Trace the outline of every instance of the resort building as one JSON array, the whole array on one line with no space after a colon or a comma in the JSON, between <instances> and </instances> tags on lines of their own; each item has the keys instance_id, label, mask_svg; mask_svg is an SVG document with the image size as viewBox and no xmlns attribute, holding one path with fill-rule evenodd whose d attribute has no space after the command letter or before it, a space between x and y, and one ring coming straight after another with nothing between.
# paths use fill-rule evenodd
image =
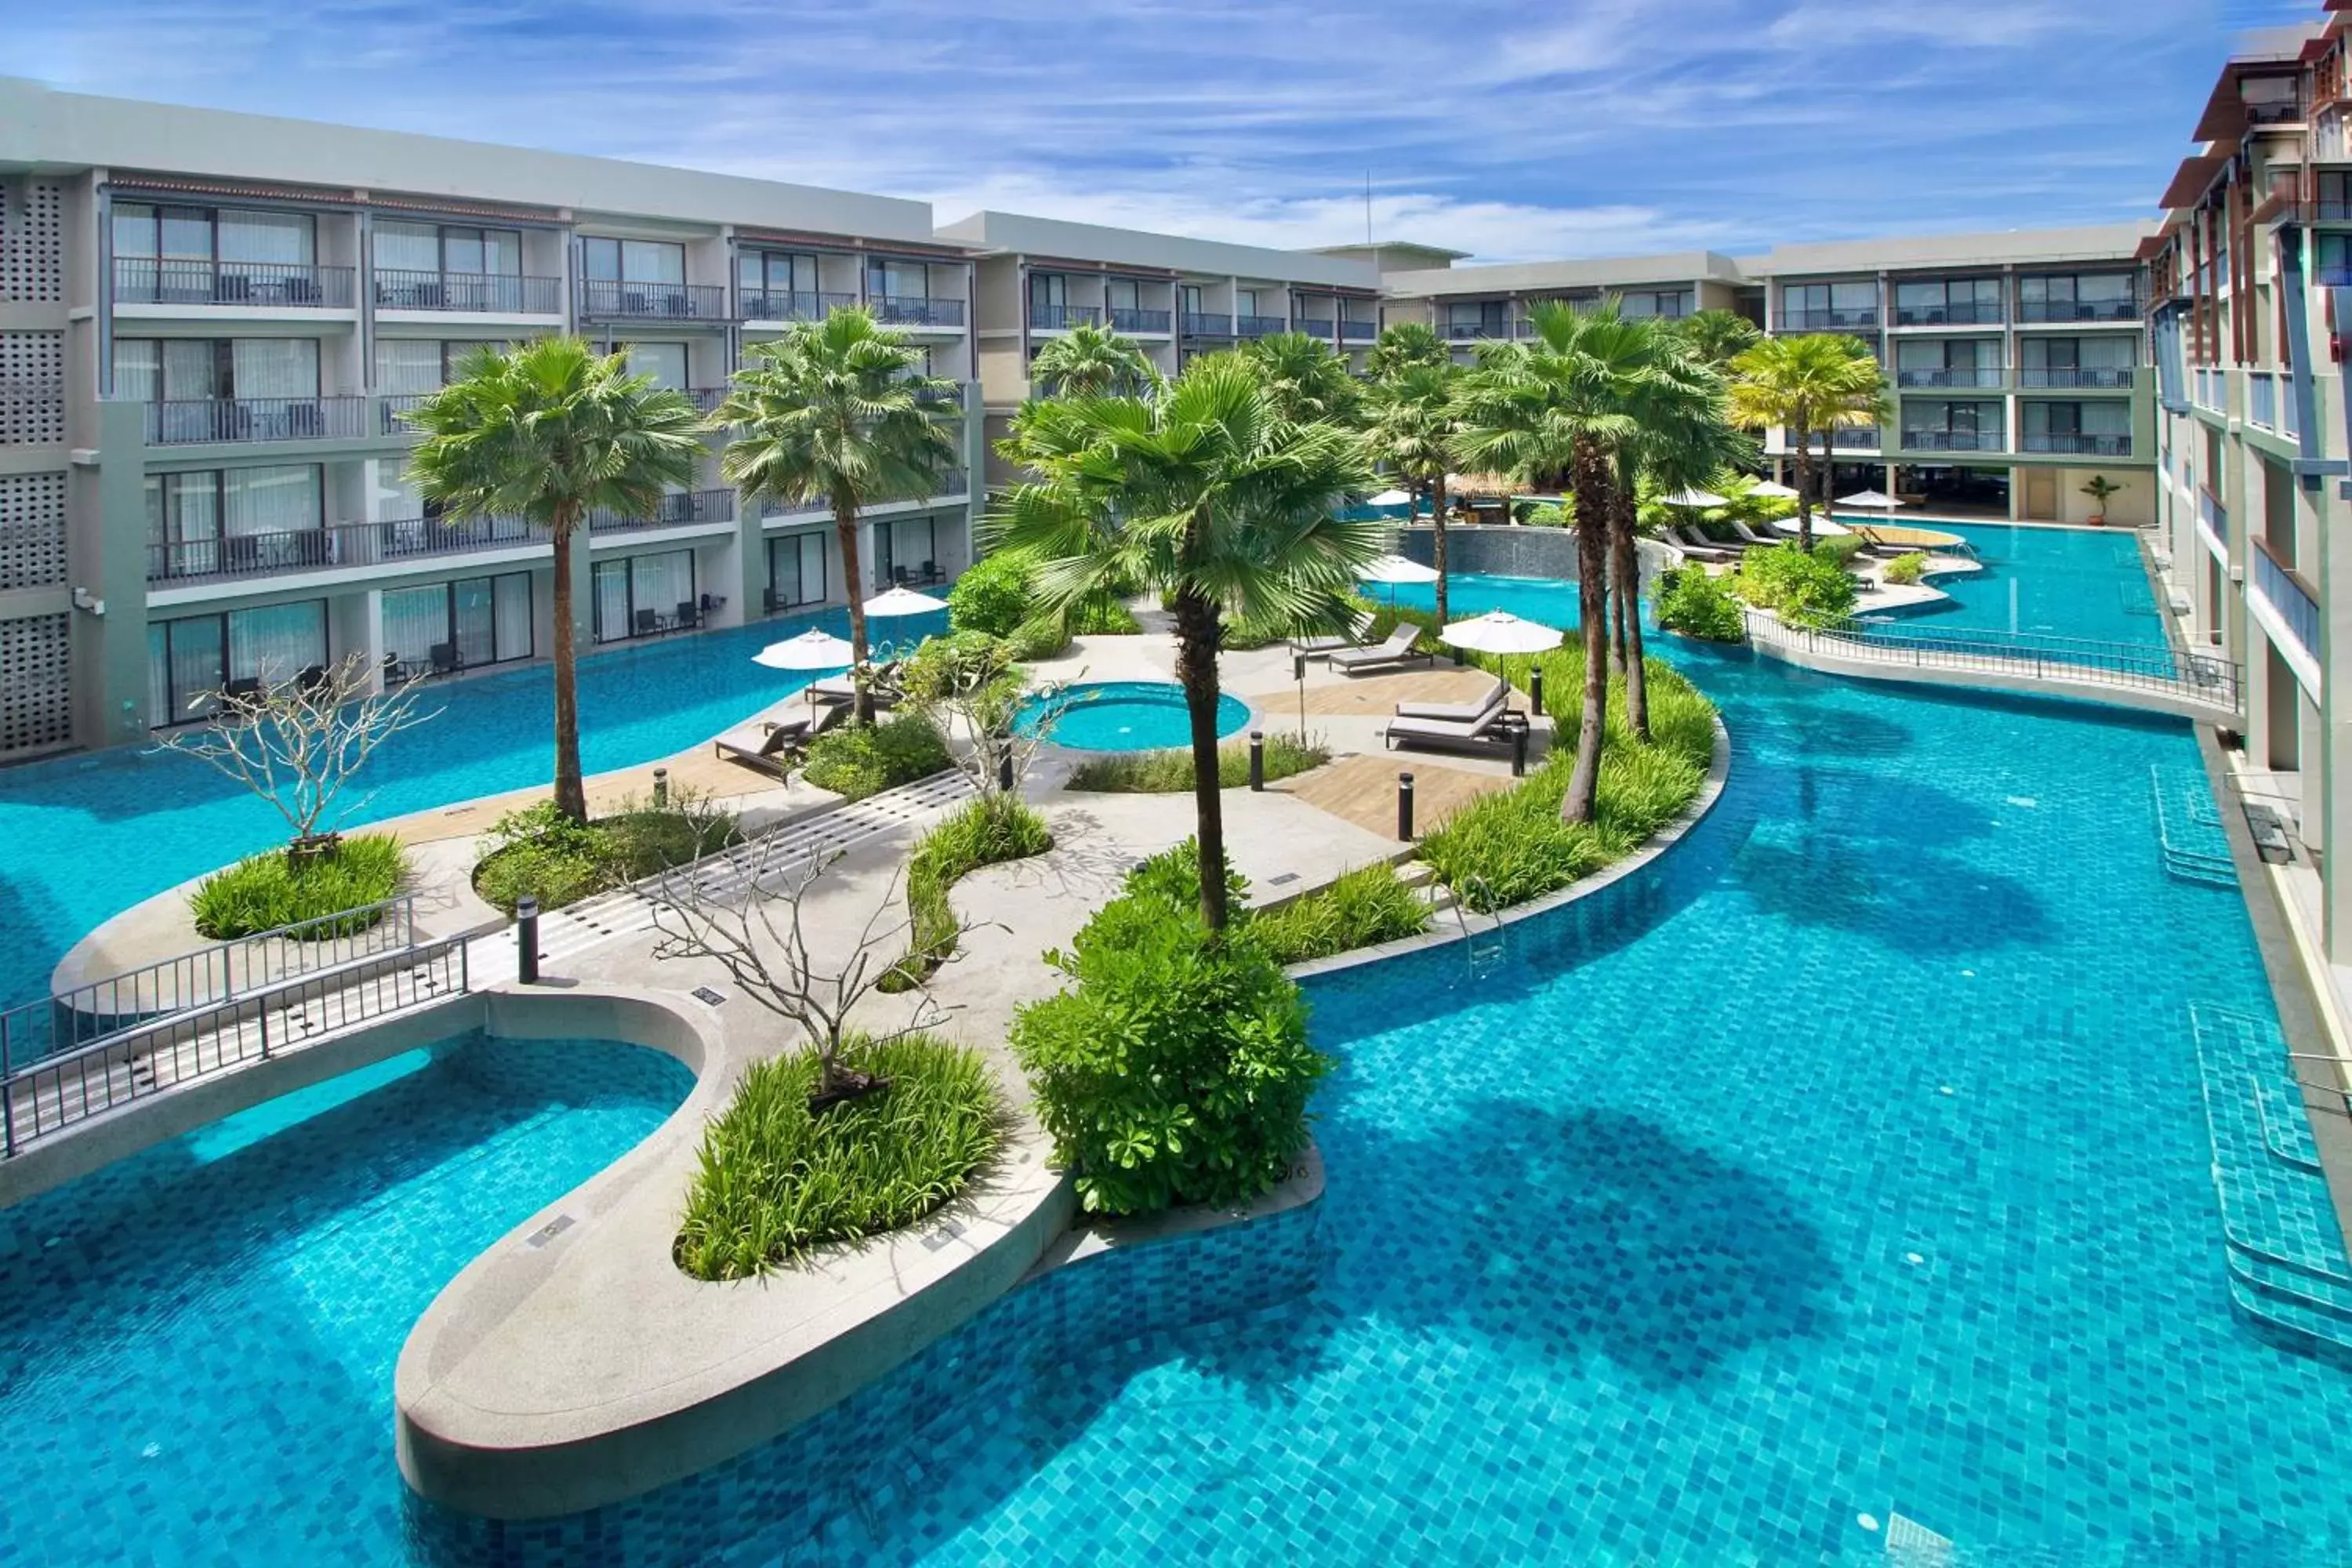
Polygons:
<instances>
[{"instance_id":1,"label":"resort building","mask_svg":"<svg viewBox=\"0 0 2352 1568\"><path fill-rule=\"evenodd\" d=\"M1423 321L1466 351L1478 341L1527 337L1531 306L1549 299L1585 304L1613 293L1629 314L1675 318L1706 310L1736 311L1770 333L1845 332L1869 344L1894 384L1895 427L1843 429L1832 437L1838 491L1881 488L1948 514L2078 522L2101 512L2119 523L2144 524L2154 518L2154 397L2146 369L2140 225L1777 247L1757 257L1696 252L1611 259L1384 271L1388 321ZM2103 507L2082 489L2102 473L2123 489ZM1790 456L1785 431L1768 433L1768 456Z\"/></svg>"},{"instance_id":2,"label":"resort building","mask_svg":"<svg viewBox=\"0 0 2352 1568\"><path fill-rule=\"evenodd\" d=\"M1134 342L1164 374L1175 375L1192 357L1282 332L1307 332L1359 363L1381 331L1380 274L1370 260L1348 255L1242 246L984 210L940 229L940 238L968 248L976 257L973 332L991 442L1004 434L1009 416L1035 388L1029 369L1044 345L1078 325L1104 326ZM991 450L991 482L1008 478L1007 467Z\"/></svg>"},{"instance_id":3,"label":"resort building","mask_svg":"<svg viewBox=\"0 0 2352 1568\"><path fill-rule=\"evenodd\" d=\"M845 305L863 304L928 347L930 372L971 389L972 261L961 247L937 238L927 204L605 160L69 94L0 80L0 755L130 742L194 715L198 695L361 654L391 671L466 671L544 655L551 644L550 546L518 521L443 522L402 478L412 434L399 416L476 346L568 331L630 353L632 364L714 405L747 345ZM978 417L966 419L965 465L931 498L875 509L861 550L868 582L845 583L827 511L759 512L720 482L715 441L698 477L650 516L598 516L576 542L577 637L583 648L845 602L892 582L943 582L969 559Z\"/></svg>"},{"instance_id":4,"label":"resort building","mask_svg":"<svg viewBox=\"0 0 2352 1568\"><path fill-rule=\"evenodd\" d=\"M2344 14L2250 37L2227 63L2192 133L2200 149L2184 160L2163 196L2163 229L2147 242L2159 409L2158 535L2172 608L2189 638L2242 664L2248 681L2240 789L2277 815L2300 843L2286 879L2332 963L2352 963L2352 879L2338 874L2331 847L2352 828L2352 761L2341 745L2345 716L2337 706L2352 641L2335 630L2352 605L2352 555L2343 549L2349 455L2342 362L2352 317L2352 70Z\"/></svg>"}]
</instances>

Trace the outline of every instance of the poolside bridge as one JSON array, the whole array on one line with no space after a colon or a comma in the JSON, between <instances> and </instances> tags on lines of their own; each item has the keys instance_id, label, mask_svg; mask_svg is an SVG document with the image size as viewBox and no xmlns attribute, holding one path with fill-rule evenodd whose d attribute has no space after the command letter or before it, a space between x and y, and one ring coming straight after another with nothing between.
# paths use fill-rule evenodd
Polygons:
<instances>
[{"instance_id":1,"label":"poolside bridge","mask_svg":"<svg viewBox=\"0 0 2352 1568\"><path fill-rule=\"evenodd\" d=\"M1749 642L1763 653L1807 668L1855 678L1993 689L2075 699L2217 722L2237 720L2242 698L2242 667L2225 658L2161 647L2063 637L2039 634L1916 626L1895 621L1846 619L1816 628L1790 626L1772 612L1749 607L1744 611Z\"/></svg>"}]
</instances>

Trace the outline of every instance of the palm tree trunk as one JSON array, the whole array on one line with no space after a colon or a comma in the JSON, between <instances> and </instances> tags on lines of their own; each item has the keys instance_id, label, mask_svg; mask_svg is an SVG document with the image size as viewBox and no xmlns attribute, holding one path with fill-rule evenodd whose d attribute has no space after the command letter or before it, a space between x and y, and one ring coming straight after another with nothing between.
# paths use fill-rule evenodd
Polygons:
<instances>
[{"instance_id":1,"label":"palm tree trunk","mask_svg":"<svg viewBox=\"0 0 2352 1568\"><path fill-rule=\"evenodd\" d=\"M1200 912L1204 928L1215 932L1224 930L1228 918L1222 820L1222 799L1217 734L1219 614L1215 604L1187 589L1177 594L1174 611L1178 643L1177 677L1186 694L1193 765L1200 883Z\"/></svg>"},{"instance_id":2,"label":"palm tree trunk","mask_svg":"<svg viewBox=\"0 0 2352 1568\"><path fill-rule=\"evenodd\" d=\"M1812 465L1810 447L1811 432L1807 426L1800 423L1793 431L1796 447L1799 533L1800 547L1810 552L1812 544L1811 514L1811 487Z\"/></svg>"},{"instance_id":3,"label":"palm tree trunk","mask_svg":"<svg viewBox=\"0 0 2352 1568\"><path fill-rule=\"evenodd\" d=\"M837 543L843 564L853 657L854 722L870 726L875 721L874 700L866 668L868 659L867 628L864 605L861 553L857 535L858 516L856 497L841 491L833 498Z\"/></svg>"},{"instance_id":4,"label":"palm tree trunk","mask_svg":"<svg viewBox=\"0 0 2352 1568\"><path fill-rule=\"evenodd\" d=\"M1574 477L1578 521L1579 605L1585 659L1583 691L1574 766L1562 806L1563 820L1572 823L1591 822L1595 812L1598 775L1606 714L1608 665L1608 544L1612 479L1608 458L1588 447L1578 451Z\"/></svg>"},{"instance_id":5,"label":"palm tree trunk","mask_svg":"<svg viewBox=\"0 0 2352 1568\"><path fill-rule=\"evenodd\" d=\"M554 744L553 804L561 816L585 824L587 816L579 742L573 616L572 539L578 514L576 507L559 510L552 530L552 642Z\"/></svg>"},{"instance_id":6,"label":"palm tree trunk","mask_svg":"<svg viewBox=\"0 0 2352 1568\"><path fill-rule=\"evenodd\" d=\"M1446 510L1448 498L1444 474L1441 471L1431 482L1433 503L1433 566L1438 574L1434 586L1434 606L1437 624L1442 628L1449 619Z\"/></svg>"},{"instance_id":7,"label":"palm tree trunk","mask_svg":"<svg viewBox=\"0 0 2352 1568\"><path fill-rule=\"evenodd\" d=\"M1615 510L1617 525L1612 536L1616 596L1616 626L1618 637L1618 661L1625 679L1625 710L1629 727L1645 744L1650 739L1639 604L1639 562L1636 530L1637 517L1633 494L1621 488Z\"/></svg>"}]
</instances>

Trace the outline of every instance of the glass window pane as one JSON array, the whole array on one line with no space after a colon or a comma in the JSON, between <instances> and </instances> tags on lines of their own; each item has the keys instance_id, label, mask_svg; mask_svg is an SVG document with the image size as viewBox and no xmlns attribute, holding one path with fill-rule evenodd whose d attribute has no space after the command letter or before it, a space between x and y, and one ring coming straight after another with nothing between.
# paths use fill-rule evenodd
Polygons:
<instances>
[{"instance_id":1,"label":"glass window pane","mask_svg":"<svg viewBox=\"0 0 2352 1568\"><path fill-rule=\"evenodd\" d=\"M483 231L484 273L500 276L520 276L522 271L522 240L520 231L492 229Z\"/></svg>"},{"instance_id":2,"label":"glass window pane","mask_svg":"<svg viewBox=\"0 0 2352 1568\"><path fill-rule=\"evenodd\" d=\"M175 620L167 624L171 694L171 721L178 721L210 710L226 679L223 655L223 622L220 616L211 616Z\"/></svg>"},{"instance_id":3,"label":"glass window pane","mask_svg":"<svg viewBox=\"0 0 2352 1568\"><path fill-rule=\"evenodd\" d=\"M455 635L461 660L469 666L494 662L495 651L492 621L492 596L490 578L480 577L461 580L453 584Z\"/></svg>"},{"instance_id":4,"label":"glass window pane","mask_svg":"<svg viewBox=\"0 0 2352 1568\"><path fill-rule=\"evenodd\" d=\"M116 338L113 347L113 396L118 399L151 402L162 397L162 371L161 344L155 340Z\"/></svg>"},{"instance_id":5,"label":"glass window pane","mask_svg":"<svg viewBox=\"0 0 2352 1568\"><path fill-rule=\"evenodd\" d=\"M225 262L247 262L304 266L311 264L314 255L314 220L310 215L225 209L218 216L219 258Z\"/></svg>"},{"instance_id":6,"label":"glass window pane","mask_svg":"<svg viewBox=\"0 0 2352 1568\"><path fill-rule=\"evenodd\" d=\"M318 342L310 339L237 339L233 342L233 395L241 398L308 398L319 395Z\"/></svg>"},{"instance_id":7,"label":"glass window pane","mask_svg":"<svg viewBox=\"0 0 2352 1568\"><path fill-rule=\"evenodd\" d=\"M2075 343L2078 363L2084 367L2108 369L2131 367L2136 362L2136 341L2130 338L2116 335L2077 340Z\"/></svg>"},{"instance_id":8,"label":"glass window pane","mask_svg":"<svg viewBox=\"0 0 2352 1568\"><path fill-rule=\"evenodd\" d=\"M586 277L592 280L618 280L621 276L620 241L608 238L589 237L583 241Z\"/></svg>"},{"instance_id":9,"label":"glass window pane","mask_svg":"<svg viewBox=\"0 0 2352 1568\"><path fill-rule=\"evenodd\" d=\"M476 228L450 227L443 230L443 258L446 270L455 273L480 274L483 270L484 249L481 231Z\"/></svg>"},{"instance_id":10,"label":"glass window pane","mask_svg":"<svg viewBox=\"0 0 2352 1568\"><path fill-rule=\"evenodd\" d=\"M375 378L379 391L388 395L411 395L437 391L444 384L445 347L439 341L378 338L375 347Z\"/></svg>"},{"instance_id":11,"label":"glass window pane","mask_svg":"<svg viewBox=\"0 0 2352 1568\"><path fill-rule=\"evenodd\" d=\"M496 624L495 658L499 660L530 658L533 650L534 627L530 574L527 573L504 574L493 579L493 602Z\"/></svg>"},{"instance_id":12,"label":"glass window pane","mask_svg":"<svg viewBox=\"0 0 2352 1568\"><path fill-rule=\"evenodd\" d=\"M233 679L257 679L266 684L290 679L310 667L325 665L324 601L315 600L233 612L228 616L229 675Z\"/></svg>"},{"instance_id":13,"label":"glass window pane","mask_svg":"<svg viewBox=\"0 0 2352 1568\"><path fill-rule=\"evenodd\" d=\"M382 634L385 651L405 666L419 669L430 668L431 648L449 640L447 585L437 584L425 586L386 591L382 595Z\"/></svg>"},{"instance_id":14,"label":"glass window pane","mask_svg":"<svg viewBox=\"0 0 2352 1568\"><path fill-rule=\"evenodd\" d=\"M207 399L225 395L218 367L219 357L215 342L207 340L164 340L162 343L162 395L165 400Z\"/></svg>"},{"instance_id":15,"label":"glass window pane","mask_svg":"<svg viewBox=\"0 0 2352 1568\"><path fill-rule=\"evenodd\" d=\"M1946 286L1941 280L1932 281L1900 281L1895 286L1896 305L1902 308L1917 308L1941 306L1946 303Z\"/></svg>"},{"instance_id":16,"label":"glass window pane","mask_svg":"<svg viewBox=\"0 0 2352 1568\"><path fill-rule=\"evenodd\" d=\"M205 541L217 538L222 531L220 473L215 469L164 475L161 481L163 537L171 541Z\"/></svg>"},{"instance_id":17,"label":"glass window pane","mask_svg":"<svg viewBox=\"0 0 2352 1568\"><path fill-rule=\"evenodd\" d=\"M2086 434L2107 437L2125 436L2130 433L2130 410L2126 400L2091 402L2079 406L2080 428Z\"/></svg>"},{"instance_id":18,"label":"glass window pane","mask_svg":"<svg viewBox=\"0 0 2352 1568\"><path fill-rule=\"evenodd\" d=\"M684 280L684 253L682 245L667 242L629 240L622 243L622 270L624 279L630 281L681 284Z\"/></svg>"},{"instance_id":19,"label":"glass window pane","mask_svg":"<svg viewBox=\"0 0 2352 1568\"><path fill-rule=\"evenodd\" d=\"M628 367L633 374L653 375L658 386L680 390L688 388L688 348L684 342L631 342L620 345L627 357Z\"/></svg>"},{"instance_id":20,"label":"glass window pane","mask_svg":"<svg viewBox=\"0 0 2352 1568\"><path fill-rule=\"evenodd\" d=\"M653 612L658 623L666 623L684 605L690 606L695 599L692 551L674 551L636 557L630 563L634 578L632 585L635 620L642 621L646 612Z\"/></svg>"},{"instance_id":21,"label":"glass window pane","mask_svg":"<svg viewBox=\"0 0 2352 1568\"><path fill-rule=\"evenodd\" d=\"M203 208L165 207L160 212L160 234L161 254L166 257L211 260L215 255L212 215Z\"/></svg>"},{"instance_id":22,"label":"glass window pane","mask_svg":"<svg viewBox=\"0 0 2352 1568\"><path fill-rule=\"evenodd\" d=\"M626 562L597 562L593 568L593 639L599 642L616 640L630 636L628 608L629 578Z\"/></svg>"},{"instance_id":23,"label":"glass window pane","mask_svg":"<svg viewBox=\"0 0 2352 1568\"><path fill-rule=\"evenodd\" d=\"M115 203L111 210L111 252L118 257L152 258L158 254L157 211L150 205L132 203Z\"/></svg>"},{"instance_id":24,"label":"glass window pane","mask_svg":"<svg viewBox=\"0 0 2352 1568\"><path fill-rule=\"evenodd\" d=\"M224 476L224 531L233 535L282 532L319 528L322 523L320 468L315 464L228 469Z\"/></svg>"},{"instance_id":25,"label":"glass window pane","mask_svg":"<svg viewBox=\"0 0 2352 1568\"><path fill-rule=\"evenodd\" d=\"M152 727L167 724L174 718L171 698L171 672L168 636L164 623L152 622L147 627L148 666L147 722Z\"/></svg>"},{"instance_id":26,"label":"glass window pane","mask_svg":"<svg viewBox=\"0 0 2352 1568\"><path fill-rule=\"evenodd\" d=\"M374 266L389 270L436 272L442 270L438 229L433 225L380 220L373 225L373 245Z\"/></svg>"}]
</instances>

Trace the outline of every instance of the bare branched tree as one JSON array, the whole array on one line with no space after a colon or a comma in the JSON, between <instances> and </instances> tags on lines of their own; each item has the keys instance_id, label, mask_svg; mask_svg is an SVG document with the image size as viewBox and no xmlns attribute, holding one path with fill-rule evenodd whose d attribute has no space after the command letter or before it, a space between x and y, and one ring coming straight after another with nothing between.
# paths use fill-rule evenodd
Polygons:
<instances>
[{"instance_id":1,"label":"bare branched tree","mask_svg":"<svg viewBox=\"0 0 2352 1568\"><path fill-rule=\"evenodd\" d=\"M393 736L438 716L440 708L420 712L414 682L379 691L367 658L355 654L334 665L263 682L251 689L202 694L191 706L215 703L210 722L201 727L166 731L157 737L157 748L195 757L268 802L283 816L294 834L288 853L301 857L331 849L341 824L373 799L374 790L352 795L353 782L378 748Z\"/></svg>"},{"instance_id":2,"label":"bare branched tree","mask_svg":"<svg viewBox=\"0 0 2352 1568\"><path fill-rule=\"evenodd\" d=\"M907 699L945 721L950 736L961 730L971 749L954 752L956 764L971 779L982 798L1018 791L1022 780L1071 700L1069 683L1059 680L1030 689L1004 641L985 636L962 635L929 640L910 663L904 678Z\"/></svg>"},{"instance_id":3,"label":"bare branched tree","mask_svg":"<svg viewBox=\"0 0 2352 1568\"><path fill-rule=\"evenodd\" d=\"M812 952L803 905L838 857L794 858L772 834L725 860L680 868L659 879L651 896L656 959L705 958L719 964L743 994L767 1011L799 1026L820 1055L820 1074L809 1104L813 1112L888 1088L888 1081L842 1064L852 1014L893 970L915 923L897 897L900 879L896 871L860 931L853 952L835 965L823 963ZM919 1003L908 1023L875 1037L887 1041L934 1026L946 1016L918 976ZM984 922L963 922L957 926L957 942ZM740 883L729 871L743 870Z\"/></svg>"}]
</instances>

